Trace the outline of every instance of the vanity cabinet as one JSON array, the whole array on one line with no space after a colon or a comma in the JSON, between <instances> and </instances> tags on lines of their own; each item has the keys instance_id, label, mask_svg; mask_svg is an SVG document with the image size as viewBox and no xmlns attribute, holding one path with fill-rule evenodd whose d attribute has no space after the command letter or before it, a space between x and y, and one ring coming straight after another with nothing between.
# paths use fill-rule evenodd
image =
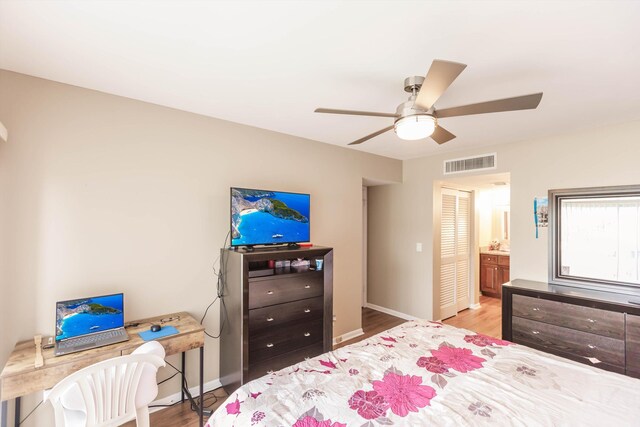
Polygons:
<instances>
[{"instance_id":1,"label":"vanity cabinet","mask_svg":"<svg viewBox=\"0 0 640 427\"><path fill-rule=\"evenodd\" d=\"M484 254L480 253L480 286L481 292L485 295L500 298L502 293L501 289L503 283L510 281L510 257L507 255L498 255Z\"/></svg>"}]
</instances>

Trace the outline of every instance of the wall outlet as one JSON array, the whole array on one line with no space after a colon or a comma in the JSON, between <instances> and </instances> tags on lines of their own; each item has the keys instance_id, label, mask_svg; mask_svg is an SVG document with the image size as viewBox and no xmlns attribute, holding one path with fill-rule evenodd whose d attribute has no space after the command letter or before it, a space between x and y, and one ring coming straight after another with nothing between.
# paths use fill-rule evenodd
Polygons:
<instances>
[{"instance_id":1,"label":"wall outlet","mask_svg":"<svg viewBox=\"0 0 640 427\"><path fill-rule=\"evenodd\" d=\"M416 252L422 252L423 248L422 243L416 243Z\"/></svg>"},{"instance_id":2,"label":"wall outlet","mask_svg":"<svg viewBox=\"0 0 640 427\"><path fill-rule=\"evenodd\" d=\"M42 348L44 349L53 348L55 345L54 339L52 336L42 337Z\"/></svg>"}]
</instances>

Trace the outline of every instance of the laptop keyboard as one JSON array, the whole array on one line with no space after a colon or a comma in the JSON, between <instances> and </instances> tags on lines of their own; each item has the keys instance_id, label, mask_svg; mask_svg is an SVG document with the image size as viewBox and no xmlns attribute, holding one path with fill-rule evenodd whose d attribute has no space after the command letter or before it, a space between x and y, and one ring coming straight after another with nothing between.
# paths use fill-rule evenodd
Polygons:
<instances>
[{"instance_id":1,"label":"laptop keyboard","mask_svg":"<svg viewBox=\"0 0 640 427\"><path fill-rule=\"evenodd\" d=\"M58 349L67 349L79 347L84 346L88 346L99 342L103 342L112 338L125 337L127 333L122 329L116 329L97 334L83 336L69 339L64 341L58 342Z\"/></svg>"}]
</instances>

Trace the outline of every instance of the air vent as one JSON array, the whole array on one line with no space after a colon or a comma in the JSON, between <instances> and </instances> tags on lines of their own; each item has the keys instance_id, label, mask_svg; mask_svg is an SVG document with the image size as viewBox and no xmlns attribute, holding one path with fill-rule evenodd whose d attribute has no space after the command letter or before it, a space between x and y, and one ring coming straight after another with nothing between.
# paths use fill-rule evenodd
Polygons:
<instances>
[{"instance_id":1,"label":"air vent","mask_svg":"<svg viewBox=\"0 0 640 427\"><path fill-rule=\"evenodd\" d=\"M446 175L466 172L482 170L495 169L497 162L497 153L495 153L478 156L448 160L444 162L444 174Z\"/></svg>"}]
</instances>

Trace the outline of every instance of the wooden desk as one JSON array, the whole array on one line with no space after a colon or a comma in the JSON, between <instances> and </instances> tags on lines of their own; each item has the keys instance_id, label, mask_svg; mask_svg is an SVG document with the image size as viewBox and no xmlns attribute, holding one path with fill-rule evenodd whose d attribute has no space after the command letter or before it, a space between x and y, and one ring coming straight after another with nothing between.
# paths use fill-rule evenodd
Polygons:
<instances>
[{"instance_id":1,"label":"wooden desk","mask_svg":"<svg viewBox=\"0 0 640 427\"><path fill-rule=\"evenodd\" d=\"M19 342L10 356L0 376L0 398L4 401L16 398L15 425L18 426L20 415L20 397L36 392L51 388L71 373L98 362L130 353L145 342L137 333L149 330L151 324L176 327L179 333L157 339L163 346L167 355L182 353L182 384L184 384L185 368L185 352L192 349L200 348L200 369L199 378L201 399L203 394L204 346L205 339L204 328L189 313L181 312L157 317L128 322L126 326L129 337L128 341L56 357L53 348L43 350L44 365L39 368L34 368L35 348L33 340ZM203 426L203 406L199 404L200 425ZM3 411L2 427L6 426L6 410ZM184 389L181 397L184 402Z\"/></svg>"}]
</instances>

